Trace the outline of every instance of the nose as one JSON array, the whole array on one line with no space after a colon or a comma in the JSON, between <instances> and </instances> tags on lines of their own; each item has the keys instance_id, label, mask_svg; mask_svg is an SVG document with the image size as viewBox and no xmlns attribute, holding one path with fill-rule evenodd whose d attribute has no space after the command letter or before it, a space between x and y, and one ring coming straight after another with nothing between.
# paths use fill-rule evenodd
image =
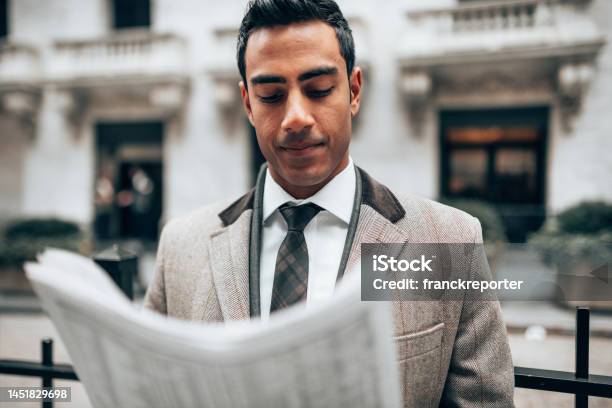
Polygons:
<instances>
[{"instance_id":1,"label":"nose","mask_svg":"<svg viewBox=\"0 0 612 408\"><path fill-rule=\"evenodd\" d=\"M288 96L286 104L286 109L284 118L281 126L283 130L288 133L299 133L310 128L314 125L314 119L309 110L308 102L301 93L295 92L293 94Z\"/></svg>"}]
</instances>

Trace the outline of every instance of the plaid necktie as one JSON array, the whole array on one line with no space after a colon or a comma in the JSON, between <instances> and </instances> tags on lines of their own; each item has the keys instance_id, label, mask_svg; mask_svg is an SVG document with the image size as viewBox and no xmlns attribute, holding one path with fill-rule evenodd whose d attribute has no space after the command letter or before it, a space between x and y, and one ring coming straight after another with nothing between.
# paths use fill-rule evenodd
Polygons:
<instances>
[{"instance_id":1,"label":"plaid necktie","mask_svg":"<svg viewBox=\"0 0 612 408\"><path fill-rule=\"evenodd\" d=\"M312 203L297 206L287 203L278 208L288 227L287 234L280 246L276 261L271 307L271 313L277 310L291 305L301 300L306 299L308 278L308 267L309 261L308 252L303 230L322 208Z\"/></svg>"}]
</instances>

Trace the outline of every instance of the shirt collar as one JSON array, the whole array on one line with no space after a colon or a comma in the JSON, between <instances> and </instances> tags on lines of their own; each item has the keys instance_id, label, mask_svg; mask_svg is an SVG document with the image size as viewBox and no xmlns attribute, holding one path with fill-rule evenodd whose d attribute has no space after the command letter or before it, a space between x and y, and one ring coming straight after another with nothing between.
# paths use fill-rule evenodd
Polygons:
<instances>
[{"instance_id":1,"label":"shirt collar","mask_svg":"<svg viewBox=\"0 0 612 408\"><path fill-rule=\"evenodd\" d=\"M295 198L285 191L272 177L268 168L266 171L263 199L263 222L265 223L268 219L276 210L280 206L287 202L291 202L298 205L311 202L318 205L349 225L353 207L356 184L354 162L349 156L349 162L347 166L314 195L308 198L300 200Z\"/></svg>"}]
</instances>

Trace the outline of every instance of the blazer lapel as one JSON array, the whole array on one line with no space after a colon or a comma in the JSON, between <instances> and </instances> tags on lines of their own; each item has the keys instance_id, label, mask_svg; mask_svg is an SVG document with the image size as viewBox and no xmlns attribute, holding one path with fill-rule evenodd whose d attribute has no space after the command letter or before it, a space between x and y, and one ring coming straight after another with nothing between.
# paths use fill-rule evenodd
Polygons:
<instances>
[{"instance_id":1,"label":"blazer lapel","mask_svg":"<svg viewBox=\"0 0 612 408\"><path fill-rule=\"evenodd\" d=\"M209 249L209 254L214 284L224 320L233 320L246 319L259 315L259 258L261 235L262 204L266 170L267 167L265 163L260 169L255 187L219 214L224 227L211 235L211 243Z\"/></svg>"},{"instance_id":2,"label":"blazer lapel","mask_svg":"<svg viewBox=\"0 0 612 408\"><path fill-rule=\"evenodd\" d=\"M209 255L214 283L224 321L245 319L249 319L249 242L252 210L247 210L233 223L212 234Z\"/></svg>"},{"instance_id":3,"label":"blazer lapel","mask_svg":"<svg viewBox=\"0 0 612 408\"><path fill-rule=\"evenodd\" d=\"M355 205L359 208L357 220L352 220L351 224L355 223L354 237L351 241L347 240L346 244L350 249L348 259L344 273L352 271L358 266L361 255L361 243L404 243L410 241L411 237L397 227L395 223L406 215L405 211L397 199L389 189L372 178L361 168L357 168L357 181L359 201L356 200Z\"/></svg>"},{"instance_id":4,"label":"blazer lapel","mask_svg":"<svg viewBox=\"0 0 612 408\"><path fill-rule=\"evenodd\" d=\"M362 204L353 242L351 246L345 273L348 273L354 270L360 265L359 261L361 257L361 244L366 243L380 244L397 243L405 243L410 241L410 237L387 219L370 207Z\"/></svg>"}]
</instances>

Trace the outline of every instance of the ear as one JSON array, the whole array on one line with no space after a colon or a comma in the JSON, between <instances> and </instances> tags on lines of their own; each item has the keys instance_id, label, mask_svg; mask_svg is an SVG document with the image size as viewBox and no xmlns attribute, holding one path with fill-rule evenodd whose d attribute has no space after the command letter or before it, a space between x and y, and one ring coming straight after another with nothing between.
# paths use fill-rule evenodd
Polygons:
<instances>
[{"instance_id":1,"label":"ear","mask_svg":"<svg viewBox=\"0 0 612 408\"><path fill-rule=\"evenodd\" d=\"M242 80L239 82L239 86L241 93L242 103L248 118L252 126L254 126L252 110L251 108L248 90L247 89Z\"/></svg>"},{"instance_id":2,"label":"ear","mask_svg":"<svg viewBox=\"0 0 612 408\"><path fill-rule=\"evenodd\" d=\"M362 71L360 67L354 67L350 76L349 80L350 94L351 114L354 118L356 116L359 110L360 106L361 93L362 87Z\"/></svg>"}]
</instances>

